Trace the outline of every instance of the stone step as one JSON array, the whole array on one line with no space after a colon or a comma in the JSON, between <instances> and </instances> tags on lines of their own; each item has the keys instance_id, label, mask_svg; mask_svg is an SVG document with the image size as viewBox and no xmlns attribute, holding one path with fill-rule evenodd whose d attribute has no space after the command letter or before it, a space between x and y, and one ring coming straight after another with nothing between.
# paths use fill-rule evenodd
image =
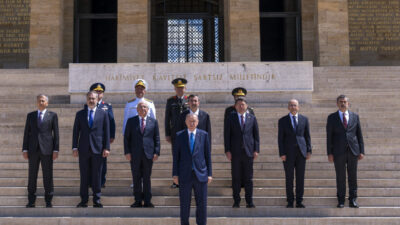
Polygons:
<instances>
[{"instance_id":1,"label":"stone step","mask_svg":"<svg viewBox=\"0 0 400 225\"><path fill-rule=\"evenodd\" d=\"M377 162L384 163L395 163L400 161L400 155L393 156L391 155L376 155L372 157L368 157L368 155L359 163L373 163ZM277 154L267 155L261 153L255 161L257 163L273 163L280 162L280 159ZM14 155L3 155L0 158L0 162L7 163L12 162L27 163L27 160L23 159L22 154L21 153ZM109 155L108 162L123 163L129 164L125 158L122 154L117 154L113 155ZM58 158L55 164L59 162L66 163L76 163L78 166L78 158L73 157L71 153L71 155L66 155L59 159ZM314 154L309 161L310 162L327 163L328 165L327 157L325 154ZM229 162L224 154L212 154L212 163L229 163ZM172 156L169 152L168 155L161 155L158 159L154 164L155 167L159 163L172 162Z\"/></svg>"},{"instance_id":2,"label":"stone step","mask_svg":"<svg viewBox=\"0 0 400 225\"><path fill-rule=\"evenodd\" d=\"M394 207L400 205L400 197L372 197L359 197L357 200L360 205L366 207L374 207L379 206ZM261 196L263 197L254 197L253 199L255 206L282 206L286 205L286 197L282 196L275 196L267 197ZM133 202L133 196L123 196L119 197L115 196L103 196L101 201L106 206L130 206ZM336 206L337 202L336 196L330 197L304 197L304 204L311 206ZM26 196L0 196L0 206L24 206L28 201ZM80 197L78 196L54 196L53 201L53 206L62 206L73 207L80 202ZM152 196L152 202L157 206L179 206L179 196ZM208 200L207 204L210 206L230 206L233 204L233 200L231 196L216 196L218 197L208 196ZM39 196L35 202L39 205L44 205L44 197ZM241 202L242 208L246 204L244 200ZM192 201L192 205L196 205L193 197Z\"/></svg>"},{"instance_id":3,"label":"stone step","mask_svg":"<svg viewBox=\"0 0 400 225\"><path fill-rule=\"evenodd\" d=\"M384 170L380 171L376 170L369 171L359 170L358 173L358 178L364 179L368 178L377 179L385 179L400 178L400 171L396 170ZM284 173L283 169L272 170L266 169L261 170L255 170L253 177L256 178L284 178ZM323 179L328 177L335 178L335 172L333 168L329 170L310 170L306 171L305 177L315 179ZM57 169L54 169L53 174L54 177L65 178L79 178L79 174L78 163L75 169L65 169L61 170ZM0 178L28 178L28 170L0 170ZM118 178L130 178L132 175L128 165L127 164L127 169L123 170L121 169L115 170L109 169L107 173L109 177ZM172 170L158 169L152 169L152 178L163 178L172 176ZM213 169L213 177L218 178L231 178L231 169L223 169L219 170ZM41 177L41 172L39 172L39 177Z\"/></svg>"},{"instance_id":4,"label":"stone step","mask_svg":"<svg viewBox=\"0 0 400 225\"><path fill-rule=\"evenodd\" d=\"M363 188L396 188L400 187L400 180L396 178L384 179L363 178L358 178L358 187ZM285 179L283 178L253 178L253 186L262 188L269 187L284 187L285 183ZM316 179L305 178L305 187L336 187L336 182L335 177L328 178L327 177ZM26 187L28 182L27 178L17 178L13 177L11 178L0 178L0 187ZM74 178L66 178L54 177L54 183L55 187L79 187L80 183L80 179L78 177ZM132 177L118 178L114 178L107 175L107 187L129 187L132 182ZM169 187L172 182L172 178L169 177L157 178L152 177L151 181L153 187L159 186L160 187ZM210 187L231 187L231 178L222 178L214 177L213 181L210 185ZM38 183L38 187L42 187L42 183L39 179Z\"/></svg>"},{"instance_id":5,"label":"stone step","mask_svg":"<svg viewBox=\"0 0 400 225\"><path fill-rule=\"evenodd\" d=\"M400 187L398 188L358 188L358 197L395 197L400 195ZM262 196L267 197L286 196L286 190L284 186L280 187L261 187L254 188L253 194L255 197ZM306 187L304 191L304 196L311 197L315 197L336 196L336 187ZM132 196L132 188L128 187L107 187L102 189L102 196ZM26 187L0 187L0 196L27 196L28 192ZM167 186L163 187L157 186L152 186L152 196L178 196L178 189L172 189ZM54 190L54 195L59 196L79 196L79 186L75 187L58 187L56 186ZM232 196L232 189L229 187L214 187L212 186L208 188L208 196ZM44 189L40 186L37 191L37 195L44 196ZM242 191L241 196L244 197L244 191Z\"/></svg>"},{"instance_id":6,"label":"stone step","mask_svg":"<svg viewBox=\"0 0 400 225\"><path fill-rule=\"evenodd\" d=\"M14 225L14 224L23 225L41 224L42 225L67 224L105 225L109 224L139 225L175 225L181 223L178 216L173 217L169 216L160 218L156 212L153 216L154 209L143 209L143 212L149 213L142 213L142 210L138 210L138 217L132 217L131 209L126 209L125 213L126 217L113 216L105 217L106 213L108 208L102 209L83 209L75 210L79 212L76 217L63 216L66 213L55 213L59 217L38 217L34 215L30 217L0 217L0 223ZM326 213L320 216L310 216L312 217L301 216L303 212L292 214L283 212L280 217L276 217L273 210L269 210L270 207L260 208L260 211L271 211L270 217L260 216L252 216L251 209L239 209L244 211L244 213L237 213L244 216L237 218L226 217L225 214L220 217L209 217L206 224L213 225L274 225L279 224L292 225L315 224L342 224L347 225L384 224L399 224L397 216L390 217L391 213L386 217L382 217L378 216L374 217L363 216L351 217L350 213L359 213L350 209L349 217L339 216L340 212L336 217ZM191 211L190 223L195 225L194 207ZM48 210L47 215L51 215L52 211L56 212L56 209L40 209L44 212ZM232 211L230 207L223 211ZM213 208L209 208L208 211L213 211ZM36 212L36 209L32 209L32 212ZM60 211L66 210L61 207ZM150 215L149 217L144 217L144 215ZM314 208L310 208L312 211ZM253 211L259 211L257 209Z\"/></svg>"},{"instance_id":7,"label":"stone step","mask_svg":"<svg viewBox=\"0 0 400 225\"><path fill-rule=\"evenodd\" d=\"M376 163L369 163L363 162L358 165L358 170L366 171L370 171L395 170L400 170L400 165L398 162L392 163L386 163L382 162ZM254 162L253 169L271 170L276 170L283 169L282 162L276 161L278 162ZM326 162L319 162L307 161L306 166L306 171L313 170L319 170L334 169L334 165L330 163ZM10 163L0 163L0 169L19 170L28 170L28 162L19 163L15 162ZM54 165L54 169L60 170L69 169L77 169L77 163L73 163L55 162ZM130 166L123 164L125 163L108 161L107 166L108 169L117 170L124 170ZM159 169L172 170L172 162L158 162L153 165L153 169ZM229 162L213 162L213 169L231 169L231 163Z\"/></svg>"}]
</instances>

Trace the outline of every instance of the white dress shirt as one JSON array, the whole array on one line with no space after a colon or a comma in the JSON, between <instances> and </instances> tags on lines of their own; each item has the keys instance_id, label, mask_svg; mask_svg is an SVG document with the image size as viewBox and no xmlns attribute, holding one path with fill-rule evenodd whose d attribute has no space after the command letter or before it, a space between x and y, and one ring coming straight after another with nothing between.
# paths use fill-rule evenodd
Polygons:
<instances>
[{"instance_id":1,"label":"white dress shirt","mask_svg":"<svg viewBox=\"0 0 400 225\"><path fill-rule=\"evenodd\" d=\"M196 110L196 112L194 112L190 109L189 109L191 116L193 114L197 116L199 116L199 109Z\"/></svg>"},{"instance_id":2,"label":"white dress shirt","mask_svg":"<svg viewBox=\"0 0 400 225\"><path fill-rule=\"evenodd\" d=\"M242 128L243 126L241 117L242 115L243 114L237 113L239 120L239 122L241 126ZM246 111L243 115L243 122L245 123L246 121L246 113L247 115Z\"/></svg>"},{"instance_id":3,"label":"white dress shirt","mask_svg":"<svg viewBox=\"0 0 400 225\"><path fill-rule=\"evenodd\" d=\"M295 119L298 125L298 113L295 114L297 115L294 115L291 113L289 114L291 119L292 126L295 130L295 126L294 121Z\"/></svg>"},{"instance_id":4,"label":"white dress shirt","mask_svg":"<svg viewBox=\"0 0 400 225\"><path fill-rule=\"evenodd\" d=\"M139 122L140 128L142 131L142 121L144 118L144 127L146 127L146 125L147 115L144 117L140 117L139 115Z\"/></svg>"},{"instance_id":5,"label":"white dress shirt","mask_svg":"<svg viewBox=\"0 0 400 225\"><path fill-rule=\"evenodd\" d=\"M94 120L97 107L95 107L92 109L90 109L88 106L88 117L87 118L89 122L90 114L90 110L94 110L93 111L92 117L93 115L93 120Z\"/></svg>"},{"instance_id":6,"label":"white dress shirt","mask_svg":"<svg viewBox=\"0 0 400 225\"><path fill-rule=\"evenodd\" d=\"M343 113L344 114L347 121L347 124L349 124L349 113L347 109L344 113L343 112L339 110L339 115L342 122L343 124Z\"/></svg>"}]
</instances>

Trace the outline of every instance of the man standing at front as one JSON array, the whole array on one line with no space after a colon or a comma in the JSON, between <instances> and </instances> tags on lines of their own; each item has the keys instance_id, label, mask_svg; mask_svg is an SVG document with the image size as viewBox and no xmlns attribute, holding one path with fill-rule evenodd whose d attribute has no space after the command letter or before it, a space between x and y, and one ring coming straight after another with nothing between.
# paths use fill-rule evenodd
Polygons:
<instances>
[{"instance_id":1,"label":"man standing at front","mask_svg":"<svg viewBox=\"0 0 400 225\"><path fill-rule=\"evenodd\" d=\"M337 105L339 109L337 112L333 113L328 116L326 129L327 135L327 153L329 162L334 162L336 174L337 195L338 201L337 208L343 208L344 206L346 190L346 167L347 169L349 192L349 207L355 208L359 207L356 201L357 195L357 168L358 160L362 160L364 157L364 145L359 116L355 113L348 110L349 106L349 99L344 95L337 96Z\"/></svg>"},{"instance_id":2,"label":"man standing at front","mask_svg":"<svg viewBox=\"0 0 400 225\"><path fill-rule=\"evenodd\" d=\"M304 208L306 207L302 204L304 191L304 179L306 160L311 157L311 142L308 118L298 113L299 109L299 102L295 99L289 100L288 106L289 114L279 119L278 126L278 137L279 155L284 164L286 183L287 208L293 208L294 197L293 188L294 170L296 173L296 208Z\"/></svg>"},{"instance_id":3,"label":"man standing at front","mask_svg":"<svg viewBox=\"0 0 400 225\"><path fill-rule=\"evenodd\" d=\"M154 206L151 202L151 182L150 177L151 175L153 162L157 160L160 153L160 143L159 128L157 120L148 116L149 107L146 101L141 101L137 106L138 113L139 115L129 119L126 126L124 138L124 153L127 160L131 162L131 168L134 186L134 195L135 201L130 207L142 207L153 208ZM144 205L141 204L144 199Z\"/></svg>"},{"instance_id":4,"label":"man standing at front","mask_svg":"<svg viewBox=\"0 0 400 225\"><path fill-rule=\"evenodd\" d=\"M103 162L103 157L107 157L110 152L110 133L108 113L97 108L98 94L95 92L87 92L87 102L88 108L78 111L76 115L73 130L73 142L72 147L74 158L79 156L80 180L80 193L81 201L76 207L87 207L88 197L88 180L89 172L91 170L93 199L93 207L102 208L103 206L100 201L101 195L101 170ZM91 168L89 170L89 164Z\"/></svg>"},{"instance_id":5,"label":"man standing at front","mask_svg":"<svg viewBox=\"0 0 400 225\"><path fill-rule=\"evenodd\" d=\"M226 156L231 163L232 182L234 205L233 203L233 208L239 208L241 199L240 196L241 183L243 179L245 190L246 208L255 208L252 197L253 193L253 161L258 157L259 151L259 131L256 117L253 115L247 112L247 103L245 99L239 98L235 102L235 107L236 111L232 112L227 118L224 129L224 136L225 152Z\"/></svg>"},{"instance_id":6,"label":"man standing at front","mask_svg":"<svg viewBox=\"0 0 400 225\"><path fill-rule=\"evenodd\" d=\"M198 121L197 115L193 114L188 114L186 117L186 125L188 129L183 130L177 133L173 156L173 179L174 183L179 184L180 208L181 225L189 225L189 220L191 201L191 193L193 188L195 197L197 209L196 210L196 221L197 225L205 225L207 222L207 186L212 180L212 169L210 145L207 132L197 129Z\"/></svg>"},{"instance_id":7,"label":"man standing at front","mask_svg":"<svg viewBox=\"0 0 400 225\"><path fill-rule=\"evenodd\" d=\"M53 160L57 160L59 149L59 139L58 118L56 113L47 110L48 102L48 97L45 95L37 95L37 104L38 110L32 112L27 115L26 123L24 132L23 147L23 158L29 161L28 193L28 203L25 207L30 208L35 207L36 194L38 170L39 170L39 163L42 167L43 181L45 192L45 197L46 207L48 208L52 207L53 189L54 191L53 182Z\"/></svg>"}]
</instances>

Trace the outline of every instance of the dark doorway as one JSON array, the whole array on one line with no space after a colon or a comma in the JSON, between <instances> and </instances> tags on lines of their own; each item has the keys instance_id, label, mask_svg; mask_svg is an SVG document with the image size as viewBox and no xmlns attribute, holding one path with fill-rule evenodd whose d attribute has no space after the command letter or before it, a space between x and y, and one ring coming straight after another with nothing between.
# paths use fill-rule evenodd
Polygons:
<instances>
[{"instance_id":1,"label":"dark doorway","mask_svg":"<svg viewBox=\"0 0 400 225\"><path fill-rule=\"evenodd\" d=\"M301 27L301 4L300 0L260 0L260 19L261 61L298 61L302 60L302 50Z\"/></svg>"},{"instance_id":2,"label":"dark doorway","mask_svg":"<svg viewBox=\"0 0 400 225\"><path fill-rule=\"evenodd\" d=\"M75 0L74 34L74 63L110 63L117 62L117 0Z\"/></svg>"},{"instance_id":3,"label":"dark doorway","mask_svg":"<svg viewBox=\"0 0 400 225\"><path fill-rule=\"evenodd\" d=\"M222 0L153 0L151 11L151 62L169 62L173 63L196 62L222 62L223 60L223 6Z\"/></svg>"}]
</instances>

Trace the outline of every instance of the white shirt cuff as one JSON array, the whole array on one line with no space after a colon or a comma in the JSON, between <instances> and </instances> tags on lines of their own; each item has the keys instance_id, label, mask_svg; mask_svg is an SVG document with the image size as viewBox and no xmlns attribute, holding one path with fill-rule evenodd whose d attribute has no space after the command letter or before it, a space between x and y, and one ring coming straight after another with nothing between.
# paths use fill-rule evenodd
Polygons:
<instances>
[{"instance_id":1,"label":"white shirt cuff","mask_svg":"<svg viewBox=\"0 0 400 225\"><path fill-rule=\"evenodd\" d=\"M28 150L23 150L23 152L28 152Z\"/></svg>"},{"instance_id":2,"label":"white shirt cuff","mask_svg":"<svg viewBox=\"0 0 400 225\"><path fill-rule=\"evenodd\" d=\"M75 151L79 150L76 148L71 149L74 151Z\"/></svg>"}]
</instances>

